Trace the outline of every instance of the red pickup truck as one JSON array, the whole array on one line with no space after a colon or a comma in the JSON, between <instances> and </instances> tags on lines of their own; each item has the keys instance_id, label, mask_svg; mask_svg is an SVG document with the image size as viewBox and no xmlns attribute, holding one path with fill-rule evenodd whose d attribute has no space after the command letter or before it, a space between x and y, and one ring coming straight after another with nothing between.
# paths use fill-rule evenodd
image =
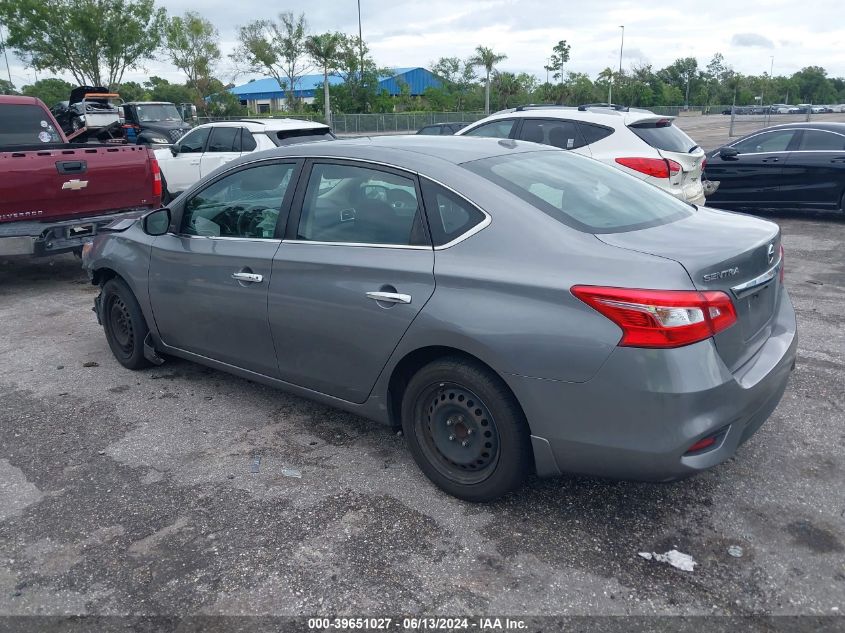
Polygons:
<instances>
[{"instance_id":1,"label":"red pickup truck","mask_svg":"<svg viewBox=\"0 0 845 633\"><path fill-rule=\"evenodd\" d=\"M70 144L53 116L39 99L20 96L0 96L0 256L17 255L47 255L71 251L80 252L83 245L104 226L117 219L137 216L160 205L161 181L158 164L151 150L140 145Z\"/></svg>"}]
</instances>

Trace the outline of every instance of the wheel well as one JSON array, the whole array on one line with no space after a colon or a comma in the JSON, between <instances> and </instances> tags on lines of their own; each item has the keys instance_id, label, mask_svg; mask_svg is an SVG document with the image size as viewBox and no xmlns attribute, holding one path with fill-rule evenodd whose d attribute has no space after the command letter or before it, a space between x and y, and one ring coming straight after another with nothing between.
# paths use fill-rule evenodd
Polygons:
<instances>
[{"instance_id":1,"label":"wheel well","mask_svg":"<svg viewBox=\"0 0 845 633\"><path fill-rule=\"evenodd\" d=\"M403 395L409 381L417 371L430 362L445 357L460 357L480 365L487 369L497 376L500 376L493 368L477 357L459 349L446 346L430 346L415 350L407 354L394 368L389 381L387 398L390 423L395 429L401 427L401 409ZM522 410L521 405L507 384L506 385L518 407Z\"/></svg>"},{"instance_id":2,"label":"wheel well","mask_svg":"<svg viewBox=\"0 0 845 633\"><path fill-rule=\"evenodd\" d=\"M102 286L108 280L116 277L119 278L121 277L114 270L107 268L101 268L93 271L92 282L93 285L98 285Z\"/></svg>"}]
</instances>

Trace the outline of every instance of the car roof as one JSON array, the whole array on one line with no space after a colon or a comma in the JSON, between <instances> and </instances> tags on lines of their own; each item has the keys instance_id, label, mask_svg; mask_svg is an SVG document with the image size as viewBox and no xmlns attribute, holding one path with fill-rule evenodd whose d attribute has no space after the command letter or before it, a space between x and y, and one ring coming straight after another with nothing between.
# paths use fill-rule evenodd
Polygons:
<instances>
[{"instance_id":1,"label":"car roof","mask_svg":"<svg viewBox=\"0 0 845 633\"><path fill-rule=\"evenodd\" d=\"M122 105L176 105L172 102L156 101L132 101L126 102Z\"/></svg>"},{"instance_id":2,"label":"car roof","mask_svg":"<svg viewBox=\"0 0 845 633\"><path fill-rule=\"evenodd\" d=\"M796 128L801 129L813 129L827 131L831 131L841 133L845 133L845 122L796 122L777 125L765 128L754 133L755 135L760 132L781 129L792 129ZM752 134L747 135L751 136Z\"/></svg>"},{"instance_id":3,"label":"car roof","mask_svg":"<svg viewBox=\"0 0 845 633\"><path fill-rule=\"evenodd\" d=\"M551 147L516 140L475 137L432 136L410 134L352 138L323 143L304 143L274 148L237 159L228 165L240 164L252 160L286 156L356 159L392 165L413 171L437 166L456 165L482 159L517 153L548 151L563 151Z\"/></svg>"},{"instance_id":4,"label":"car roof","mask_svg":"<svg viewBox=\"0 0 845 633\"><path fill-rule=\"evenodd\" d=\"M245 127L252 132L269 132L293 130L314 129L330 129L328 125L318 122L296 119L284 118L250 119L246 118L245 119L220 121L203 124L196 127Z\"/></svg>"},{"instance_id":5,"label":"car roof","mask_svg":"<svg viewBox=\"0 0 845 633\"><path fill-rule=\"evenodd\" d=\"M587 107L582 109L574 106L529 106L531 107L509 109L497 112L481 121L488 121L503 118L561 118L607 125L628 125L647 120L672 120L676 117L659 115L647 110L638 109L620 110L604 107Z\"/></svg>"}]
</instances>

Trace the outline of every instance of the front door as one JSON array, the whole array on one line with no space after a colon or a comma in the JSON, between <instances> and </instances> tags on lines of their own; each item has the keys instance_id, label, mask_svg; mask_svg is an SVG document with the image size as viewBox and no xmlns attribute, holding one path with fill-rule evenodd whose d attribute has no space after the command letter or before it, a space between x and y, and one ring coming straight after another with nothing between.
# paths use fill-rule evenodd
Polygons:
<instances>
[{"instance_id":1,"label":"front door","mask_svg":"<svg viewBox=\"0 0 845 633\"><path fill-rule=\"evenodd\" d=\"M722 158L718 152L709 158L706 170L708 179L719 183L718 189L707 201L717 206L723 205L732 207L777 205L778 201L783 167L787 160L796 134L796 130L785 129L765 132L749 137L731 145L739 154Z\"/></svg>"},{"instance_id":2,"label":"front door","mask_svg":"<svg viewBox=\"0 0 845 633\"><path fill-rule=\"evenodd\" d=\"M284 225L297 164L293 162L270 161L251 165L222 177L195 193L175 210L174 221L178 221L178 231L155 238L152 248L149 279L150 296L155 322L161 338L166 345L268 376L277 377L278 367L267 316L267 295L273 272L273 258L281 242L276 228Z\"/></svg>"},{"instance_id":3,"label":"front door","mask_svg":"<svg viewBox=\"0 0 845 633\"><path fill-rule=\"evenodd\" d=\"M173 195L184 192L200 179L200 166L202 155L205 149L211 128L207 127L201 127L192 131L173 146L175 152L172 159L167 160L163 171L167 182L168 191Z\"/></svg>"},{"instance_id":4,"label":"front door","mask_svg":"<svg viewBox=\"0 0 845 633\"><path fill-rule=\"evenodd\" d=\"M414 175L364 163L314 161L300 180L305 183L293 204L287 237L275 255L268 302L270 325L278 354L280 377L288 382L359 404L365 401L393 350L434 290L434 254L426 230L418 184Z\"/></svg>"}]
</instances>

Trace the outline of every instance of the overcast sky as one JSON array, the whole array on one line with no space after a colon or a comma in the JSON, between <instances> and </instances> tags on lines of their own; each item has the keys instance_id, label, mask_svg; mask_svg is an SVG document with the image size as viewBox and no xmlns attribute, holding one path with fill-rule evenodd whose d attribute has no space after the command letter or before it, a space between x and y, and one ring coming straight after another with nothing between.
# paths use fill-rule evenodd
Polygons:
<instances>
[{"instance_id":1,"label":"overcast sky","mask_svg":"<svg viewBox=\"0 0 845 633\"><path fill-rule=\"evenodd\" d=\"M545 81L544 66L554 44L564 38L571 44L570 70L587 73L594 78L604 67L618 65L621 25L625 25L623 67L649 62L657 70L679 57L694 56L704 67L715 52L722 52L728 64L746 75L768 72L773 56L775 75L790 74L808 65L823 65L831 76L845 76L845 13L842 0L673 0L669 2L620 0L361 0L364 37L380 67L427 66L442 56L468 57L479 43L509 56L498 67L502 70L531 73ZM196 9L219 28L224 54L234 49L237 27L257 18L271 18L281 10L305 11L312 33L333 30L357 33L357 0L290 0L279 2L260 0L158 0L173 15ZM154 74L181 83L185 77L168 64L154 61L127 73L123 80L140 81ZM34 81L34 72L11 58L13 81L19 86ZM223 81L233 80L233 67L226 58L217 73ZM252 76L243 74L234 80L241 84Z\"/></svg>"}]
</instances>

